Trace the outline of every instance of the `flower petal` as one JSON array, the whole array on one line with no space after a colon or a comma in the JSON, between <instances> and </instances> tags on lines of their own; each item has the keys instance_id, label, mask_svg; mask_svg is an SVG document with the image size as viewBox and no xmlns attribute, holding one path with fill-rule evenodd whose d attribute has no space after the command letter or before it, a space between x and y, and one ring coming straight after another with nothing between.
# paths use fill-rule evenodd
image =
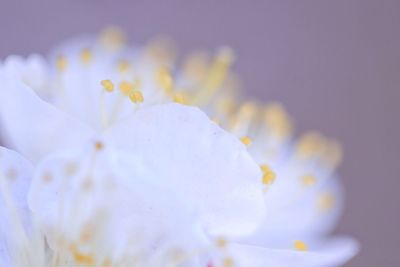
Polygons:
<instances>
[{"instance_id":1,"label":"flower petal","mask_svg":"<svg viewBox=\"0 0 400 267\"><path fill-rule=\"evenodd\" d=\"M30 185L33 168L31 164L17 153L2 147L0 147L0 214L0 264L1 266L10 260L9 248L17 244L15 239L23 228L22 227L26 228L30 223L30 213L27 204L27 193Z\"/></svg>"},{"instance_id":2,"label":"flower petal","mask_svg":"<svg viewBox=\"0 0 400 267\"><path fill-rule=\"evenodd\" d=\"M230 252L237 263L237 266L248 267L246 266L257 267L273 266L276 267L290 267L294 266L299 267L313 267L328 266L326 267L340 266L356 254L358 250L358 243L352 239L343 237L341 238L333 238L321 246L318 250L310 251L281 250L262 247L237 244L231 244Z\"/></svg>"},{"instance_id":3,"label":"flower petal","mask_svg":"<svg viewBox=\"0 0 400 267\"><path fill-rule=\"evenodd\" d=\"M144 176L140 161L134 157L130 160L131 164L130 168L136 170L136 174L126 171L123 163L130 154L120 153L106 144L100 149L91 144L85 146L81 149L54 154L42 161L38 166L29 196L29 205L48 239L51 247L56 250L62 249L65 244L72 244L82 250L89 249L91 253L98 253L102 256L108 256L115 258L130 253L151 253L168 253L168 248L175 247L188 250L200 245L205 242L205 237L196 221L195 213L175 194L171 192L161 183L154 183L151 177Z\"/></svg>"},{"instance_id":4,"label":"flower petal","mask_svg":"<svg viewBox=\"0 0 400 267\"><path fill-rule=\"evenodd\" d=\"M242 235L253 231L258 225L264 214L264 208L261 187L261 173L259 168L246 151L246 147L235 137L223 130L214 123L202 112L196 108L175 104L165 104L139 110L130 118L115 125L108 133L106 138L121 149L130 149L139 155L148 170L152 172L152 177L170 184L180 193L187 202L194 204L199 211L203 222L210 234L225 235Z\"/></svg>"},{"instance_id":5,"label":"flower petal","mask_svg":"<svg viewBox=\"0 0 400 267\"><path fill-rule=\"evenodd\" d=\"M78 143L86 139L92 135L92 131L86 126L75 120L49 104L43 101L36 95L34 91L22 82L19 77L3 70L0 74L2 85L0 89L0 122L7 146L15 148L19 152L32 161L36 161L48 153L52 151Z\"/></svg>"}]
</instances>

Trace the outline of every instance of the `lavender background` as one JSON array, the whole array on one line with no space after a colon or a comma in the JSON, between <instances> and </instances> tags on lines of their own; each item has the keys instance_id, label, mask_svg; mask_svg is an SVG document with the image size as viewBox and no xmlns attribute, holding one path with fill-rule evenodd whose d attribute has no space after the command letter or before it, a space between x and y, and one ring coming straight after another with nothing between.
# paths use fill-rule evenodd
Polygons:
<instances>
[{"instance_id":1,"label":"lavender background","mask_svg":"<svg viewBox=\"0 0 400 267\"><path fill-rule=\"evenodd\" d=\"M348 193L348 205L337 231L352 234L361 241L363 248L361 253L346 266L351 267L400 266L400 195L399 191L400 183L400 105L400 1L353 1L349 0L327 1L245 1L211 0L191 1L187 0L159 1L98 0L70 1L45 0L35 1L0 1L0 57L15 53L45 52L61 40L83 32L96 32L105 25L112 24L120 25L126 29L132 41L143 41L158 33L169 34L178 41L182 52L197 48L214 48L224 44L232 46L237 51L238 61L235 68L243 78L249 95L265 100L278 100L284 103L297 120L297 130L313 128L338 138L345 146L346 158L340 170Z\"/></svg>"}]
</instances>

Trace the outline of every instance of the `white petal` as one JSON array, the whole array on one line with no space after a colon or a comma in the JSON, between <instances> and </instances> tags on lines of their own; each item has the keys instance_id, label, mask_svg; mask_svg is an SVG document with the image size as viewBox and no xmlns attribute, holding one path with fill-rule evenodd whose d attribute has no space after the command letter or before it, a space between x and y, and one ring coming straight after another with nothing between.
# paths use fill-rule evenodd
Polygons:
<instances>
[{"instance_id":1,"label":"white petal","mask_svg":"<svg viewBox=\"0 0 400 267\"><path fill-rule=\"evenodd\" d=\"M230 250L232 256L238 264L236 265L243 267L263 267L267 266L280 267L327 267L340 266L356 254L358 250L358 244L353 239L347 238L335 238L322 245L319 249L312 251L283 250L238 244L232 244Z\"/></svg>"},{"instance_id":2,"label":"white petal","mask_svg":"<svg viewBox=\"0 0 400 267\"><path fill-rule=\"evenodd\" d=\"M92 132L88 127L73 119L42 100L35 94L33 90L22 83L18 77L9 73L1 72L0 77L2 81L2 86L0 89L0 122L8 146L14 148L19 152L32 161L36 161L48 153L64 147L79 143L91 136Z\"/></svg>"},{"instance_id":3,"label":"white petal","mask_svg":"<svg viewBox=\"0 0 400 267\"><path fill-rule=\"evenodd\" d=\"M27 193L30 185L33 168L31 164L15 152L2 147L0 147L0 214L0 266L9 260L10 255L8 250L13 246L16 236L19 231L24 231L22 227L28 227L30 220L30 213L27 204Z\"/></svg>"},{"instance_id":4,"label":"white petal","mask_svg":"<svg viewBox=\"0 0 400 267\"><path fill-rule=\"evenodd\" d=\"M130 169L135 169L135 173L125 170L124 160L131 155L124 153L119 153L106 144L104 148L99 152L90 145L75 151L69 151L52 155L39 164L29 196L29 204L33 212L46 234L53 249L59 249L57 241L62 235L66 242L86 246L80 242L83 229L89 225L89 229L94 231L93 237L98 241L89 249L111 253L114 258L130 252L146 251L156 253L172 246L179 246L186 249L200 245L204 242L204 236L195 219L194 213L177 195L173 194L161 183L154 183L151 177L143 176L140 160L134 157L130 160L131 164Z\"/></svg>"},{"instance_id":5,"label":"white petal","mask_svg":"<svg viewBox=\"0 0 400 267\"><path fill-rule=\"evenodd\" d=\"M111 129L108 135L108 139L121 149L130 149L140 157L148 170L152 172L154 177L160 180L169 183L190 203L194 203L199 211L205 225L212 234L227 235L240 235L249 233L257 227L264 214L264 208L261 187L261 173L258 166L247 153L246 148L237 138L221 129L202 112L196 108L175 104L168 104L141 109L130 118L121 122Z\"/></svg>"}]
</instances>

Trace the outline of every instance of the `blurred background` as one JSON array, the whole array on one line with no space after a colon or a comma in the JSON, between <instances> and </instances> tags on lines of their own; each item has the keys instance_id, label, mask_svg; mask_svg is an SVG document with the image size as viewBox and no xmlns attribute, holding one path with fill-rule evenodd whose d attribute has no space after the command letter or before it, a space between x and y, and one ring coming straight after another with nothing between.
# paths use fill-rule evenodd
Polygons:
<instances>
[{"instance_id":1,"label":"blurred background","mask_svg":"<svg viewBox=\"0 0 400 267\"><path fill-rule=\"evenodd\" d=\"M26 55L32 52L44 53L60 41L80 33L93 33L110 24L119 25L127 31L131 41L143 42L160 33L168 34L177 41L181 52L199 48L213 49L223 45L230 45L237 53L236 70L243 79L248 95L265 101L276 100L283 102L296 120L297 130L316 129L339 139L345 147L345 160L339 171L347 190L347 208L336 231L353 235L362 243L362 252L346 267L400 266L400 55L400 1L379 0L293 1L176 0L170 1L136 0L70 0L8 1L0 0L0 57L15 53Z\"/></svg>"}]
</instances>

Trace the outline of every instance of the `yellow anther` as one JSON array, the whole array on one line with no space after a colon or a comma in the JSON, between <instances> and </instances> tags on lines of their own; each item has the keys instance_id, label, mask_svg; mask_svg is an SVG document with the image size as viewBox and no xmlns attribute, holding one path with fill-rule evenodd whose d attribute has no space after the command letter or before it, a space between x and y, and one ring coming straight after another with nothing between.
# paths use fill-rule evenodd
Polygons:
<instances>
[{"instance_id":1,"label":"yellow anther","mask_svg":"<svg viewBox=\"0 0 400 267\"><path fill-rule=\"evenodd\" d=\"M292 128L292 124L291 119L287 113L282 105L278 103L271 103L265 107L264 118L268 131L272 134L279 138L285 139L291 134Z\"/></svg>"},{"instance_id":2,"label":"yellow anther","mask_svg":"<svg viewBox=\"0 0 400 267\"><path fill-rule=\"evenodd\" d=\"M97 151L101 151L104 147L104 144L102 142L98 141L96 142L95 143L95 148Z\"/></svg>"},{"instance_id":3,"label":"yellow anther","mask_svg":"<svg viewBox=\"0 0 400 267\"><path fill-rule=\"evenodd\" d=\"M113 51L117 50L123 47L126 42L126 37L123 31L116 27L109 27L105 29L104 29L102 33L100 35L100 42L104 48Z\"/></svg>"},{"instance_id":4,"label":"yellow anther","mask_svg":"<svg viewBox=\"0 0 400 267\"><path fill-rule=\"evenodd\" d=\"M129 96L133 90L133 84L130 83L126 81L122 81L119 85L119 88L122 94L126 96Z\"/></svg>"},{"instance_id":5,"label":"yellow anther","mask_svg":"<svg viewBox=\"0 0 400 267\"><path fill-rule=\"evenodd\" d=\"M322 160L328 167L332 168L336 168L340 163L343 157L343 150L340 144L337 142L333 140L329 140L326 142L325 151Z\"/></svg>"},{"instance_id":6,"label":"yellow anther","mask_svg":"<svg viewBox=\"0 0 400 267\"><path fill-rule=\"evenodd\" d=\"M66 70L68 63L68 62L65 56L61 55L59 57L58 55L56 62L56 66L58 70L58 71L62 72Z\"/></svg>"},{"instance_id":7,"label":"yellow anther","mask_svg":"<svg viewBox=\"0 0 400 267\"><path fill-rule=\"evenodd\" d=\"M217 238L215 242L217 247L223 249L221 248L225 248L227 245L227 240L225 238L219 237L221 238Z\"/></svg>"},{"instance_id":8,"label":"yellow anther","mask_svg":"<svg viewBox=\"0 0 400 267\"><path fill-rule=\"evenodd\" d=\"M187 104L187 102L183 95L183 94L178 93L174 95L173 100L174 102L182 104Z\"/></svg>"},{"instance_id":9,"label":"yellow anther","mask_svg":"<svg viewBox=\"0 0 400 267\"><path fill-rule=\"evenodd\" d=\"M132 90L134 91L130 92L129 96L130 100L134 103L142 103L144 100L144 98L142 94L139 90Z\"/></svg>"},{"instance_id":10,"label":"yellow anther","mask_svg":"<svg viewBox=\"0 0 400 267\"><path fill-rule=\"evenodd\" d=\"M201 52L197 52L197 53L192 54L187 57L184 64L184 72L186 76L190 79L194 80L194 82L198 83L203 79L207 73L208 68L209 64L209 56L205 53Z\"/></svg>"},{"instance_id":11,"label":"yellow anther","mask_svg":"<svg viewBox=\"0 0 400 267\"><path fill-rule=\"evenodd\" d=\"M109 80L103 80L102 79L101 84L103 87L105 91L109 92L113 92L114 90L114 84Z\"/></svg>"},{"instance_id":12,"label":"yellow anther","mask_svg":"<svg viewBox=\"0 0 400 267\"><path fill-rule=\"evenodd\" d=\"M168 69L164 68L162 68L158 70L156 74L156 80L159 86L163 88L164 89L166 93L170 93L172 91L173 87L173 78L171 74Z\"/></svg>"},{"instance_id":13,"label":"yellow anther","mask_svg":"<svg viewBox=\"0 0 400 267\"><path fill-rule=\"evenodd\" d=\"M301 178L301 181L303 185L309 187L307 186L311 186L315 184L316 183L316 179L315 176L311 175L306 175Z\"/></svg>"},{"instance_id":14,"label":"yellow anther","mask_svg":"<svg viewBox=\"0 0 400 267\"><path fill-rule=\"evenodd\" d=\"M304 134L299 140L296 147L297 153L300 157L304 159L308 159L319 155L324 151L325 145L324 137L320 134L316 132L311 132Z\"/></svg>"},{"instance_id":15,"label":"yellow anther","mask_svg":"<svg viewBox=\"0 0 400 267\"><path fill-rule=\"evenodd\" d=\"M249 146L252 142L251 138L247 136L242 136L244 137L240 137L242 138L240 139L243 144L247 146Z\"/></svg>"},{"instance_id":16,"label":"yellow anther","mask_svg":"<svg viewBox=\"0 0 400 267\"><path fill-rule=\"evenodd\" d=\"M308 248L307 244L300 240L295 240L293 244L294 248L299 251L307 251L308 249Z\"/></svg>"},{"instance_id":17,"label":"yellow anther","mask_svg":"<svg viewBox=\"0 0 400 267\"><path fill-rule=\"evenodd\" d=\"M325 212L330 210L334 207L336 200L334 195L330 192L324 192L318 197L317 202L317 206L320 211Z\"/></svg>"},{"instance_id":18,"label":"yellow anther","mask_svg":"<svg viewBox=\"0 0 400 267\"><path fill-rule=\"evenodd\" d=\"M75 248L73 248L71 249L74 257L75 262L79 264L91 266L94 266L95 262L95 260L93 256L89 254L84 254L79 251Z\"/></svg>"},{"instance_id":19,"label":"yellow anther","mask_svg":"<svg viewBox=\"0 0 400 267\"><path fill-rule=\"evenodd\" d=\"M53 177L51 173L50 172L47 172L43 173L42 177L42 181L45 183L49 183L53 181Z\"/></svg>"},{"instance_id":20,"label":"yellow anther","mask_svg":"<svg viewBox=\"0 0 400 267\"><path fill-rule=\"evenodd\" d=\"M234 260L230 257L228 257L224 259L223 262L223 267L233 267L234 265Z\"/></svg>"},{"instance_id":21,"label":"yellow anther","mask_svg":"<svg viewBox=\"0 0 400 267\"><path fill-rule=\"evenodd\" d=\"M120 60L117 65L117 68L120 73L125 73L130 69L131 65L129 61L127 60Z\"/></svg>"},{"instance_id":22,"label":"yellow anther","mask_svg":"<svg viewBox=\"0 0 400 267\"><path fill-rule=\"evenodd\" d=\"M270 185L275 181L276 177L275 171L274 173L267 165L264 164L260 166L260 167L263 173L262 182L265 185Z\"/></svg>"},{"instance_id":23,"label":"yellow anther","mask_svg":"<svg viewBox=\"0 0 400 267\"><path fill-rule=\"evenodd\" d=\"M167 65L173 62L173 61L176 56L176 46L172 39L167 36L158 36L152 40L151 41L147 46L146 49L146 55L151 59L155 61L164 65L166 64Z\"/></svg>"},{"instance_id":24,"label":"yellow anther","mask_svg":"<svg viewBox=\"0 0 400 267\"><path fill-rule=\"evenodd\" d=\"M93 58L93 55L90 49L86 48L82 50L80 54L80 59L82 63L87 64L91 62Z\"/></svg>"}]
</instances>

